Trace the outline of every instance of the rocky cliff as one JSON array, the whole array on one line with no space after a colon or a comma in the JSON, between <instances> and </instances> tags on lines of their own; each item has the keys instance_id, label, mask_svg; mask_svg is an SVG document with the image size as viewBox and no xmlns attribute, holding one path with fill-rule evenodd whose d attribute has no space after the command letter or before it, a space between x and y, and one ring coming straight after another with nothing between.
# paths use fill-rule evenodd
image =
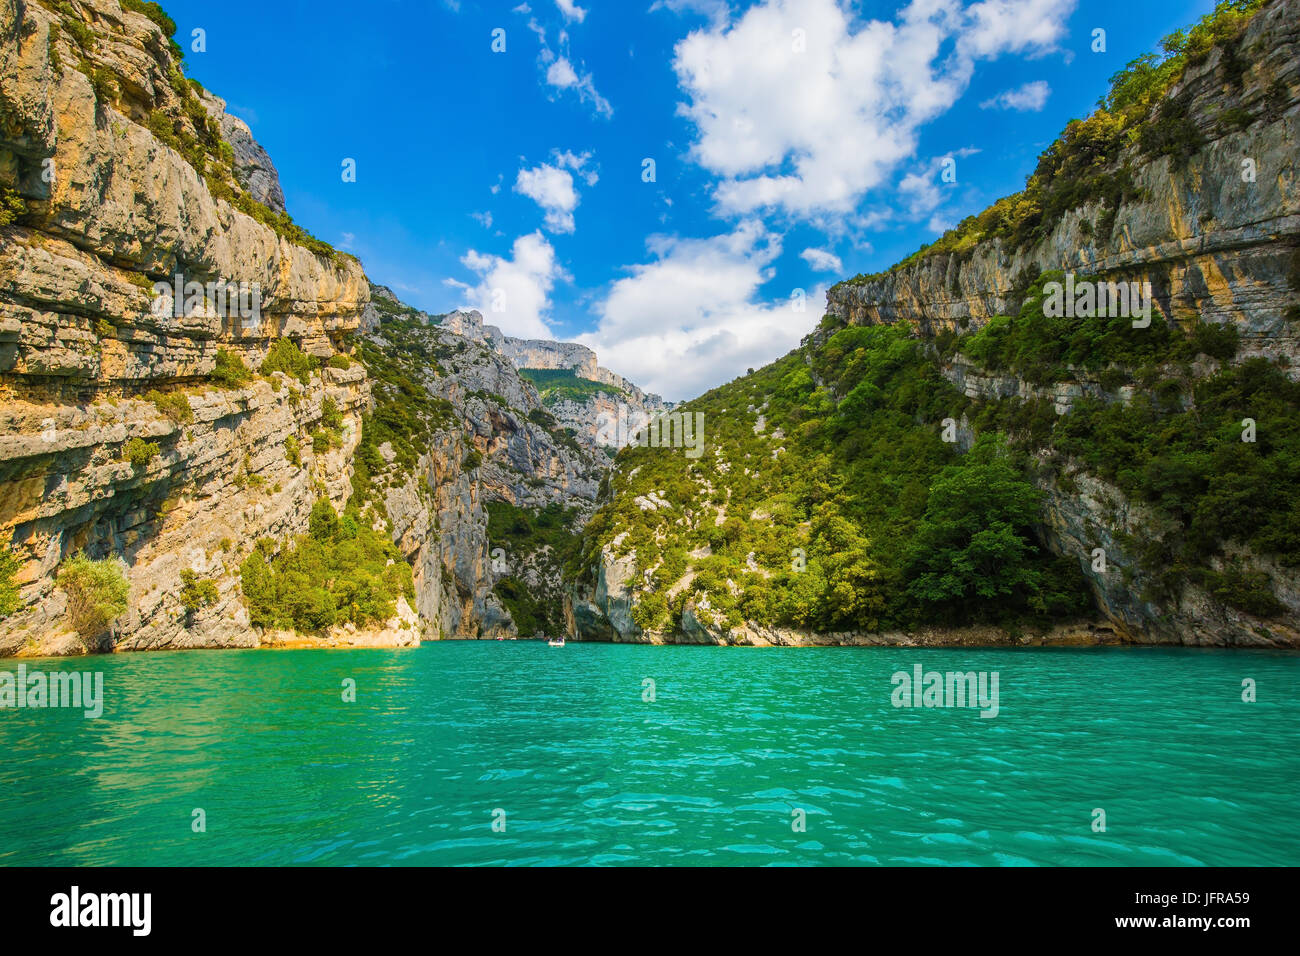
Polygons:
<instances>
[{"instance_id":1,"label":"rocky cliff","mask_svg":"<svg viewBox=\"0 0 1300 956\"><path fill-rule=\"evenodd\" d=\"M1262 356L1299 378L1300 330L1300 150L1300 3L1286 0L1265 4L1241 34L1191 64L1166 94L1152 121L1177 112L1184 149L1153 158L1140 140L1126 147L1110 168L1131 173L1133 189L1114 209L1100 198L1067 211L1042 241L1019 249L998 238L978 242L962 254L931 254L879 277L864 277L835 286L828 294L826 331L839 325L907 321L924 337L978 330L992 317L1016 312L1024 276L1054 270L1094 276L1100 281L1151 283L1155 322L1176 326L1203 323L1232 327L1240 345L1231 363ZM1154 601L1135 541L1168 532L1159 515L1071 460L1061 476L1045 474L1043 481L1046 540L1054 550L1078 559L1104 612L1129 639L1171 643L1300 644L1300 578L1295 570L1230 543L1227 553L1264 576L1286 612L1267 621L1229 606L1192 581L1182 581L1176 594ZM1063 380L1044 387L1009 374L987 371L958 353L943 362L943 373L971 398L985 401L1046 399L1059 417L1083 398L1129 404L1140 385L1106 385L1102 376L1077 367ZM1107 571L1092 568L1092 549L1105 549ZM1095 224L1103 219L1114 224L1105 238ZM1221 570L1228 558L1215 555L1212 563Z\"/></svg>"},{"instance_id":2,"label":"rocky cliff","mask_svg":"<svg viewBox=\"0 0 1300 956\"><path fill-rule=\"evenodd\" d=\"M363 319L363 327L370 331L386 318L402 318L425 325L435 325L496 352L528 376L539 371L568 371L575 381L557 381L550 386L530 380L530 386L537 386L541 402L563 427L570 429L580 441L612 448L619 447L619 436L669 408L660 396L645 392L622 376L599 365L596 352L578 343L543 340L524 340L506 336L497 327L486 324L478 310L460 310L433 316L402 303L390 288L372 285L372 300Z\"/></svg>"},{"instance_id":3,"label":"rocky cliff","mask_svg":"<svg viewBox=\"0 0 1300 956\"><path fill-rule=\"evenodd\" d=\"M520 610L510 583L524 581L532 599L560 609L565 596L553 550L508 531L489 534L489 512L495 503L525 517L554 508L563 512L573 535L593 512L599 484L608 466L605 454L576 439L542 407L535 388L521 377L514 365L489 345L435 323L428 324L413 310L392 310L360 341L359 353L377 378L376 419L409 401L412 388L419 389L427 410L419 413L430 434L402 456L399 440L380 442L368 479L392 524L394 536L415 568L418 609L435 636L488 637L519 633L521 623L511 614ZM383 428L372 424L371 432L378 440Z\"/></svg>"},{"instance_id":4,"label":"rocky cliff","mask_svg":"<svg viewBox=\"0 0 1300 956\"><path fill-rule=\"evenodd\" d=\"M321 644L409 646L424 638L510 635L558 625L533 616L538 601L563 609L558 552L590 515L608 457L558 423L503 351L507 340L475 313L428 316L367 280L359 263L307 234L289 218L274 164L243 122L225 112L225 102L185 77L172 22L156 6L107 0L40 3L0 0L0 493L0 535L16 569L18 608L0 618L0 655L168 648ZM298 621L304 612L253 604L249 591L300 560L322 560L313 530L324 501L355 537L357 521L372 525L411 566L414 588L390 604L392 618L342 623L292 630L266 621ZM126 610L94 634L76 632L60 571L77 553L120 570L127 584ZM336 599L309 576L303 580L312 620L336 620L326 602L363 600L380 578L359 579L353 596ZM561 529L542 540L520 532L534 521Z\"/></svg>"},{"instance_id":5,"label":"rocky cliff","mask_svg":"<svg viewBox=\"0 0 1300 956\"><path fill-rule=\"evenodd\" d=\"M340 506L349 494L350 459L370 389L362 369L321 368L302 383L277 371L260 380L222 378L217 366L259 366L273 341L286 338L319 357L332 356L359 322L370 293L359 263L311 239L287 218L274 168L240 122L225 114L221 102L184 78L163 23L107 0L46 4L3 0L0 9L0 182L6 201L0 241L0 533L19 563L20 609L0 624L0 652L76 652L83 648L64 620L65 595L54 584L55 569L74 551L123 563L130 583L129 609L91 649L256 645L238 594L237 566L258 538L286 539L304 530L307 514L320 496ZM286 446L316 428L327 400L343 418L342 443L290 462ZM182 569L214 583L216 596L196 610L181 607ZM372 635L379 641L410 640L411 629L403 624Z\"/></svg>"}]
</instances>

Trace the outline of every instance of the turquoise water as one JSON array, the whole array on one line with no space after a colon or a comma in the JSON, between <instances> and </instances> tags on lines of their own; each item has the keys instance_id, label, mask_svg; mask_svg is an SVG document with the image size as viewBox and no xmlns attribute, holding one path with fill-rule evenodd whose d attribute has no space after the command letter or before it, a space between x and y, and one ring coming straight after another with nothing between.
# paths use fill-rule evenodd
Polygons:
<instances>
[{"instance_id":1,"label":"turquoise water","mask_svg":"<svg viewBox=\"0 0 1300 956\"><path fill-rule=\"evenodd\" d=\"M0 864L935 864L1300 865L1300 654L1142 649L909 650L895 649L761 649L570 644L562 650L531 642L455 643L410 650L177 652L26 662L29 669L103 671L105 705L98 721L69 710L0 710ZM973 709L904 709L891 706L891 674L919 663L934 670L998 671L999 716L985 720ZM1240 701L1244 678L1257 681L1258 703ZM1107 832L1092 832L1093 808L1105 809ZM356 702L341 700L344 679L356 680ZM806 812L806 833L792 830L793 809ZM193 809L206 813L206 832L192 832ZM645 678L655 680L655 701L642 701ZM504 811L505 832L492 830L497 809Z\"/></svg>"}]
</instances>

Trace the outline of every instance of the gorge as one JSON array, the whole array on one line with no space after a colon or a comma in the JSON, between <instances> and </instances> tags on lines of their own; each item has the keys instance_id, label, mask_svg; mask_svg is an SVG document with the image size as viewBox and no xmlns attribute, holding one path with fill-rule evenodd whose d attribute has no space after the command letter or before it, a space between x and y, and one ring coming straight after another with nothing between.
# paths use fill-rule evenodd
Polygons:
<instances>
[{"instance_id":1,"label":"gorge","mask_svg":"<svg viewBox=\"0 0 1300 956\"><path fill-rule=\"evenodd\" d=\"M585 345L508 337L473 310L430 316L371 279L358 259L309 235L289 217L273 161L221 100L184 75L165 14L141 2L0 0L0 537L1 655L70 655L96 651L301 646L413 647L422 641L546 635L625 643L979 645L1130 643L1300 647L1300 363L1300 191L1297 187L1300 0L1273 0L1209 22L1158 66L1140 64L1119 75L1095 113L1066 127L1026 185L886 272L843 280L828 291L824 317L790 355L678 406L608 370ZM1050 284L1075 276L1152 288L1150 328L1121 317L1053 315ZM614 447L608 423L673 411L703 423L703 447ZM160 308L158 288L176 277L259 289L259 322L248 323L209 296Z\"/></svg>"}]
</instances>

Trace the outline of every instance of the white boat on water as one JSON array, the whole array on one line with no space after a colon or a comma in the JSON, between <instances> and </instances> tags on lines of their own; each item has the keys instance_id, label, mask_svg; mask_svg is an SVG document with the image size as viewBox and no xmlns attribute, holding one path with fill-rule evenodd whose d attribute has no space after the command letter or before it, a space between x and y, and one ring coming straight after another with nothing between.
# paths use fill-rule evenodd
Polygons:
<instances>
[{"instance_id":1,"label":"white boat on water","mask_svg":"<svg viewBox=\"0 0 1300 956\"><path fill-rule=\"evenodd\" d=\"M548 640L548 646L555 647L561 647L565 646L565 637L561 637L557 639L552 639Z\"/></svg>"}]
</instances>

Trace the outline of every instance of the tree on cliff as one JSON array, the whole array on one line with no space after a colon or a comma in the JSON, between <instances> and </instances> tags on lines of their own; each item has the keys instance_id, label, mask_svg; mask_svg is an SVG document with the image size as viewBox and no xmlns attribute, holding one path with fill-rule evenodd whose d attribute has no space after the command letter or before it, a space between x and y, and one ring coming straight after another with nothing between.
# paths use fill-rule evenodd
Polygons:
<instances>
[{"instance_id":1,"label":"tree on cliff","mask_svg":"<svg viewBox=\"0 0 1300 956\"><path fill-rule=\"evenodd\" d=\"M69 614L74 628L82 639L88 643L104 634L128 608L129 583L119 562L111 558L91 560L81 551L64 563L57 576L57 585L67 594Z\"/></svg>"}]
</instances>

